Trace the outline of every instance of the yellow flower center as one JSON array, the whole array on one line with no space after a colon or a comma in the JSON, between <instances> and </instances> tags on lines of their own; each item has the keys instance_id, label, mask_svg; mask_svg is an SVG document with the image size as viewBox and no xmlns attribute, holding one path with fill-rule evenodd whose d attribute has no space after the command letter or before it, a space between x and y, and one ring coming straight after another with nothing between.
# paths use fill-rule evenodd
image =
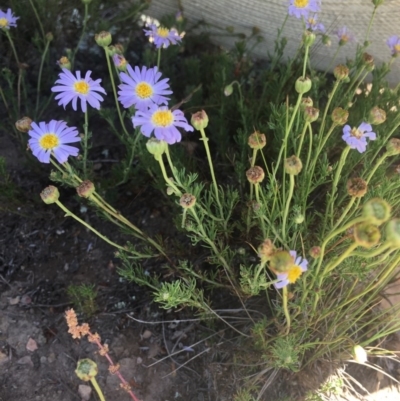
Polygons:
<instances>
[{"instance_id":1,"label":"yellow flower center","mask_svg":"<svg viewBox=\"0 0 400 401\"><path fill-rule=\"evenodd\" d=\"M57 135L53 133L47 133L41 137L39 141L40 145L43 149L48 150L53 149L59 145L59 139Z\"/></svg>"},{"instance_id":2,"label":"yellow flower center","mask_svg":"<svg viewBox=\"0 0 400 401\"><path fill-rule=\"evenodd\" d=\"M90 87L88 83L84 81L78 81L74 83L74 89L77 93L86 95L89 91Z\"/></svg>"},{"instance_id":3,"label":"yellow flower center","mask_svg":"<svg viewBox=\"0 0 400 401\"><path fill-rule=\"evenodd\" d=\"M162 127L166 127L172 125L174 119L173 116L172 112L169 110L159 110L154 113L151 118L152 123L156 126Z\"/></svg>"},{"instance_id":4,"label":"yellow flower center","mask_svg":"<svg viewBox=\"0 0 400 401\"><path fill-rule=\"evenodd\" d=\"M358 139L362 138L363 136L362 130L361 132L358 128L353 128L351 131L351 135L357 138Z\"/></svg>"},{"instance_id":5,"label":"yellow flower center","mask_svg":"<svg viewBox=\"0 0 400 401\"><path fill-rule=\"evenodd\" d=\"M169 31L169 29L163 27L159 27L158 29L157 27L157 32L158 36L165 38L168 37Z\"/></svg>"},{"instance_id":6,"label":"yellow flower center","mask_svg":"<svg viewBox=\"0 0 400 401\"><path fill-rule=\"evenodd\" d=\"M317 25L316 24L316 20L313 18L309 18L308 21L311 26Z\"/></svg>"},{"instance_id":7,"label":"yellow flower center","mask_svg":"<svg viewBox=\"0 0 400 401\"><path fill-rule=\"evenodd\" d=\"M396 44L395 46L394 44L394 49L396 53L400 53L400 44ZM1 21L0 24L1 26Z\"/></svg>"},{"instance_id":8,"label":"yellow flower center","mask_svg":"<svg viewBox=\"0 0 400 401\"><path fill-rule=\"evenodd\" d=\"M8 20L5 18L0 18L0 28L3 28L8 26Z\"/></svg>"},{"instance_id":9,"label":"yellow flower center","mask_svg":"<svg viewBox=\"0 0 400 401\"><path fill-rule=\"evenodd\" d=\"M297 265L293 265L289 271L288 272L287 281L288 279L289 283L295 283L302 273L302 269L301 267Z\"/></svg>"},{"instance_id":10,"label":"yellow flower center","mask_svg":"<svg viewBox=\"0 0 400 401\"><path fill-rule=\"evenodd\" d=\"M146 99L150 98L153 94L153 90L152 86L145 82L141 82L136 86L135 91L137 96L142 99Z\"/></svg>"},{"instance_id":11,"label":"yellow flower center","mask_svg":"<svg viewBox=\"0 0 400 401\"><path fill-rule=\"evenodd\" d=\"M304 8L308 6L309 2L309 0L294 0L294 6L298 8Z\"/></svg>"}]
</instances>

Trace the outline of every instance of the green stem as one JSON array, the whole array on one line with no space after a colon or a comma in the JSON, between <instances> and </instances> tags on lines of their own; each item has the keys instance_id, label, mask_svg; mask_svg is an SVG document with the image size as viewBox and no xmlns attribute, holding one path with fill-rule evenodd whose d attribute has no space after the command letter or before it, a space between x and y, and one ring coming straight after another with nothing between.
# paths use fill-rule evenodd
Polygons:
<instances>
[{"instance_id":1,"label":"green stem","mask_svg":"<svg viewBox=\"0 0 400 401\"><path fill-rule=\"evenodd\" d=\"M309 124L311 123L307 122L304 125L302 132L300 136L300 141L298 149L296 152L296 154L300 157L301 157L301 153L302 147L304 141L305 133Z\"/></svg>"},{"instance_id":2,"label":"green stem","mask_svg":"<svg viewBox=\"0 0 400 401\"><path fill-rule=\"evenodd\" d=\"M168 185L172 188L177 196L182 196L182 193L171 180L168 176L166 172L166 171L162 155L156 160L158 160L164 179Z\"/></svg>"},{"instance_id":3,"label":"green stem","mask_svg":"<svg viewBox=\"0 0 400 401\"><path fill-rule=\"evenodd\" d=\"M157 68L159 71L160 66L161 54L161 46L158 50L157 57Z\"/></svg>"},{"instance_id":4,"label":"green stem","mask_svg":"<svg viewBox=\"0 0 400 401\"><path fill-rule=\"evenodd\" d=\"M376 171L379 167L389 155L388 153L384 153L373 165L373 167L366 179L367 184L369 183Z\"/></svg>"},{"instance_id":5,"label":"green stem","mask_svg":"<svg viewBox=\"0 0 400 401\"><path fill-rule=\"evenodd\" d=\"M91 383L95 389L100 399L100 401L105 401L105 398L101 389L97 382L96 378L94 377L93 377L90 379Z\"/></svg>"},{"instance_id":6,"label":"green stem","mask_svg":"<svg viewBox=\"0 0 400 401\"><path fill-rule=\"evenodd\" d=\"M70 61L71 63L71 71L74 67L74 62L76 54L79 49L80 44L82 41L85 34L88 17L88 10L89 4L90 3L86 2L84 4L84 16L82 30L80 37L74 51L72 52L72 56Z\"/></svg>"},{"instance_id":7,"label":"green stem","mask_svg":"<svg viewBox=\"0 0 400 401\"><path fill-rule=\"evenodd\" d=\"M284 314L286 318L286 330L285 334L288 335L290 331L291 321L290 314L288 308L288 293L287 286L286 286L284 287L283 288L283 294L282 292L283 298L283 306Z\"/></svg>"},{"instance_id":8,"label":"green stem","mask_svg":"<svg viewBox=\"0 0 400 401\"><path fill-rule=\"evenodd\" d=\"M46 38L43 26L40 18L32 0L29 0L32 8L34 12L35 16L37 20L42 34L43 40L44 41L46 41Z\"/></svg>"},{"instance_id":9,"label":"green stem","mask_svg":"<svg viewBox=\"0 0 400 401\"><path fill-rule=\"evenodd\" d=\"M306 68L308 59L309 47L310 46L305 46L305 53L303 65L303 72L302 74L303 80L306 76Z\"/></svg>"},{"instance_id":10,"label":"green stem","mask_svg":"<svg viewBox=\"0 0 400 401\"><path fill-rule=\"evenodd\" d=\"M361 65L363 66L360 69L360 70L354 78L353 82L351 82L348 88L345 93L342 97L342 99L346 99L346 98L349 93L349 92L353 91L354 86L357 86L357 83L358 79L361 75L365 69L366 68L365 65ZM368 75L368 72L367 73Z\"/></svg>"},{"instance_id":11,"label":"green stem","mask_svg":"<svg viewBox=\"0 0 400 401\"><path fill-rule=\"evenodd\" d=\"M323 79L329 71L330 72L331 69L336 59L340 49L343 46L339 45L336 50L332 59L330 63L326 69L324 74L322 75Z\"/></svg>"},{"instance_id":12,"label":"green stem","mask_svg":"<svg viewBox=\"0 0 400 401\"><path fill-rule=\"evenodd\" d=\"M84 226L90 230L106 242L120 250L127 251L124 247L117 244L113 242L92 227L87 223L74 214L67 208L58 200L55 203L65 212L67 217L69 216L73 218Z\"/></svg>"},{"instance_id":13,"label":"green stem","mask_svg":"<svg viewBox=\"0 0 400 401\"><path fill-rule=\"evenodd\" d=\"M203 143L205 148L209 165L209 167L212 178L214 189L215 196L217 203L219 207L221 218L224 219L224 215L222 205L219 198L219 193L218 186L215 175L210 151L208 144L209 139L207 137L203 128L201 128L200 131Z\"/></svg>"},{"instance_id":14,"label":"green stem","mask_svg":"<svg viewBox=\"0 0 400 401\"><path fill-rule=\"evenodd\" d=\"M83 126L84 130L83 145L83 153L84 151L83 158L83 173L84 179L87 179L87 165L88 145L88 110L86 110L85 115L85 121Z\"/></svg>"},{"instance_id":15,"label":"green stem","mask_svg":"<svg viewBox=\"0 0 400 401\"><path fill-rule=\"evenodd\" d=\"M326 119L330 106L331 103L337 89L340 83L340 81L338 80L336 80L331 93L329 94L328 99L324 112L319 132L319 137L321 141L323 136L323 134L322 136L325 127ZM324 137L325 143L327 138L325 138Z\"/></svg>"},{"instance_id":16,"label":"green stem","mask_svg":"<svg viewBox=\"0 0 400 401\"><path fill-rule=\"evenodd\" d=\"M355 201L357 198L353 196L352 196L349 202L346 207L342 213L343 214L339 217L334 226L332 229L335 230L340 224L346 216L349 211L353 205Z\"/></svg>"},{"instance_id":17,"label":"green stem","mask_svg":"<svg viewBox=\"0 0 400 401\"><path fill-rule=\"evenodd\" d=\"M125 126L119 104L118 99L115 82L112 68L111 66L110 57L107 50L107 47L103 47L105 54L106 57L109 74L112 86L114 97L115 102L120 122L124 132L127 138L129 137L129 134Z\"/></svg>"},{"instance_id":18,"label":"green stem","mask_svg":"<svg viewBox=\"0 0 400 401\"><path fill-rule=\"evenodd\" d=\"M261 203L259 194L260 188L260 184L258 183L254 184L251 184L251 186L254 186L255 191L255 195L257 203L258 203L259 207L261 207ZM263 237L266 238L266 229L264 220L263 220L260 215L260 221L263 234Z\"/></svg>"},{"instance_id":19,"label":"green stem","mask_svg":"<svg viewBox=\"0 0 400 401\"><path fill-rule=\"evenodd\" d=\"M41 81L43 69L44 62L49 48L50 42L50 40L47 40L46 43L44 51L41 58L41 63L40 65L38 78L37 89L36 105L35 112L35 117L37 117L37 114L39 106L39 101L41 86Z\"/></svg>"},{"instance_id":20,"label":"green stem","mask_svg":"<svg viewBox=\"0 0 400 401\"><path fill-rule=\"evenodd\" d=\"M4 30L9 41L16 61L18 69L18 78L17 93L18 113L19 114L20 114L21 104L21 90L22 70L21 65L18 56L11 36L7 29Z\"/></svg>"},{"instance_id":21,"label":"green stem","mask_svg":"<svg viewBox=\"0 0 400 401\"><path fill-rule=\"evenodd\" d=\"M378 6L375 6L371 17L369 23L366 35L366 42L368 42L371 29L374 18L376 13L377 7ZM367 47L366 45L365 48Z\"/></svg>"},{"instance_id":22,"label":"green stem","mask_svg":"<svg viewBox=\"0 0 400 401\"><path fill-rule=\"evenodd\" d=\"M332 187L331 195L329 199L328 203L330 214L331 221L333 221L334 213L334 201L337 190L337 186L340 178L341 172L343 168L346 161L346 159L350 150L350 146L346 146L341 155L340 161L335 173L335 175ZM328 215L328 207L327 210L326 216ZM325 219L326 222L326 217Z\"/></svg>"},{"instance_id":23,"label":"green stem","mask_svg":"<svg viewBox=\"0 0 400 401\"><path fill-rule=\"evenodd\" d=\"M295 182L293 173L289 175L290 180L289 191L288 196L286 201L284 213L282 221L282 234L284 241L286 238L286 225L289 212L290 205L294 190L294 186Z\"/></svg>"},{"instance_id":24,"label":"green stem","mask_svg":"<svg viewBox=\"0 0 400 401\"><path fill-rule=\"evenodd\" d=\"M177 170L172 161L169 150L169 145L167 144L166 148L165 153L167 157L167 160L173 175L175 180L178 181L177 172Z\"/></svg>"}]
</instances>

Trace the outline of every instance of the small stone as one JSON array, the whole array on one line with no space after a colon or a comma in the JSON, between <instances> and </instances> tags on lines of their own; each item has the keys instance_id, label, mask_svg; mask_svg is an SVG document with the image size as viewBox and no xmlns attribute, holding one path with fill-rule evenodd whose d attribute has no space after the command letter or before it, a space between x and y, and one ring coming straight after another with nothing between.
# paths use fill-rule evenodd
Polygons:
<instances>
[{"instance_id":1,"label":"small stone","mask_svg":"<svg viewBox=\"0 0 400 401\"><path fill-rule=\"evenodd\" d=\"M92 391L91 387L87 385L81 384L78 387L78 393L82 400L87 401L90 399Z\"/></svg>"}]
</instances>

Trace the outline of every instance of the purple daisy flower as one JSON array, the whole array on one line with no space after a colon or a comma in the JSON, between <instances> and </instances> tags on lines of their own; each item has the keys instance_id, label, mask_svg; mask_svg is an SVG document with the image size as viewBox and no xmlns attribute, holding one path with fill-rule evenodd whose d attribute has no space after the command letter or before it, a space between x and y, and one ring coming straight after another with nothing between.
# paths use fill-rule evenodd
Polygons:
<instances>
[{"instance_id":1,"label":"purple daisy flower","mask_svg":"<svg viewBox=\"0 0 400 401\"><path fill-rule=\"evenodd\" d=\"M72 101L72 106L75 111L77 110L77 102L79 98L81 102L81 108L84 113L87 109L87 101L93 108L100 109L100 101L103 101L103 97L98 92L106 94L105 90L100 85L101 79L93 80L90 76L92 71L87 71L84 78L81 77L81 72L76 70L76 76L67 69L63 68L56 83L60 84L60 86L55 86L51 88L52 92L60 92L55 98L56 100L60 99L59 104L65 106Z\"/></svg>"},{"instance_id":2,"label":"purple daisy flower","mask_svg":"<svg viewBox=\"0 0 400 401\"><path fill-rule=\"evenodd\" d=\"M68 156L77 156L79 151L76 147L65 145L69 143L80 142L79 133L75 127L68 127L64 121L51 120L49 123L41 122L38 124L32 121L31 128L28 133L31 138L28 142L34 156L36 156L41 163L49 163L51 153L57 159L59 163L67 162Z\"/></svg>"},{"instance_id":3,"label":"purple daisy flower","mask_svg":"<svg viewBox=\"0 0 400 401\"><path fill-rule=\"evenodd\" d=\"M119 96L118 99L125 108L130 108L133 104L137 110L145 111L154 104L159 105L164 104L168 104L169 97L164 96L172 93L168 84L167 83L169 79L167 78L160 80L162 74L159 72L157 67L148 68L144 66L141 70L136 66L134 70L130 65L127 65L127 73L121 72L120 76L122 83L119 87L120 91L118 91Z\"/></svg>"},{"instance_id":4,"label":"purple daisy flower","mask_svg":"<svg viewBox=\"0 0 400 401\"><path fill-rule=\"evenodd\" d=\"M290 4L288 10L288 14L291 16L295 16L296 18L300 18L304 17L307 18L310 12L315 13L320 11L320 1L318 0L290 0Z\"/></svg>"},{"instance_id":5,"label":"purple daisy flower","mask_svg":"<svg viewBox=\"0 0 400 401\"><path fill-rule=\"evenodd\" d=\"M348 30L346 26L341 27L343 28L338 29L335 33L337 36L339 40L339 45L342 46L346 44L346 43L350 41L351 42L355 40L354 35Z\"/></svg>"},{"instance_id":6,"label":"purple daisy flower","mask_svg":"<svg viewBox=\"0 0 400 401\"><path fill-rule=\"evenodd\" d=\"M319 32L323 33L325 32L325 28L323 24L317 22L317 14L314 14L312 17L310 13L305 19L306 29L307 29L314 32Z\"/></svg>"},{"instance_id":7,"label":"purple daisy flower","mask_svg":"<svg viewBox=\"0 0 400 401\"><path fill-rule=\"evenodd\" d=\"M4 11L0 10L0 29L10 29L10 27L17 27L16 21L21 17L17 17L13 16L13 11L9 8L8 7L7 12L2 12Z\"/></svg>"},{"instance_id":8,"label":"purple daisy flower","mask_svg":"<svg viewBox=\"0 0 400 401\"><path fill-rule=\"evenodd\" d=\"M362 122L358 128L352 128L348 125L345 125L343 129L343 134L342 138L347 144L352 149L357 149L360 153L364 153L366 149L367 143L366 137L372 140L376 140L376 133L373 132L370 124Z\"/></svg>"},{"instance_id":9,"label":"purple daisy flower","mask_svg":"<svg viewBox=\"0 0 400 401\"><path fill-rule=\"evenodd\" d=\"M160 26L158 27L154 24L150 24L149 29L144 29L145 35L150 37L150 41L153 41L157 49L162 47L167 48L171 44L177 44L182 40L176 29L172 28L170 30L164 27Z\"/></svg>"},{"instance_id":10,"label":"purple daisy flower","mask_svg":"<svg viewBox=\"0 0 400 401\"><path fill-rule=\"evenodd\" d=\"M293 250L289 251L289 252L293 259L293 266L286 272L282 273L278 273L277 276L278 281L274 285L276 289L280 289L292 283L296 282L303 272L307 271L308 267L308 263L307 259L301 257L297 257L297 252Z\"/></svg>"},{"instance_id":11,"label":"purple daisy flower","mask_svg":"<svg viewBox=\"0 0 400 401\"><path fill-rule=\"evenodd\" d=\"M400 55L400 38L396 35L392 35L386 42L386 43L390 49L393 57L396 57Z\"/></svg>"},{"instance_id":12,"label":"purple daisy flower","mask_svg":"<svg viewBox=\"0 0 400 401\"><path fill-rule=\"evenodd\" d=\"M127 67L127 61L124 56L123 56L119 54L114 54L112 57L115 67L121 71L126 71Z\"/></svg>"},{"instance_id":13,"label":"purple daisy flower","mask_svg":"<svg viewBox=\"0 0 400 401\"><path fill-rule=\"evenodd\" d=\"M173 111L169 110L167 106L162 106L152 105L149 110L145 111L138 110L132 118L133 125L135 128L139 126L141 127L141 133L149 138L154 130L154 136L159 140L163 140L169 144L173 144L181 140L181 134L177 128L180 127L187 131L194 131L193 127L189 125L181 110L175 110Z\"/></svg>"}]
</instances>

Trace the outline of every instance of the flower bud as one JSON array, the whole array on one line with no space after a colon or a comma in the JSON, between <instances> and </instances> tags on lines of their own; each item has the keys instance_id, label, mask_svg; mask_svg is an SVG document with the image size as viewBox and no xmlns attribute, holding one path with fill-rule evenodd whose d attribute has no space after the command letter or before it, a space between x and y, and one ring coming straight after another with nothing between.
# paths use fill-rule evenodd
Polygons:
<instances>
[{"instance_id":1,"label":"flower bud","mask_svg":"<svg viewBox=\"0 0 400 401\"><path fill-rule=\"evenodd\" d=\"M156 138L151 137L148 141L147 140L146 147L150 154L152 154L157 161L158 161L165 152L168 145L165 141L156 139Z\"/></svg>"},{"instance_id":2,"label":"flower bud","mask_svg":"<svg viewBox=\"0 0 400 401\"><path fill-rule=\"evenodd\" d=\"M191 123L193 127L197 130L201 130L206 128L208 125L209 120L207 115L205 111L203 110L200 111L192 115L191 119Z\"/></svg>"},{"instance_id":3,"label":"flower bud","mask_svg":"<svg viewBox=\"0 0 400 401\"><path fill-rule=\"evenodd\" d=\"M307 30L303 33L303 42L305 47L310 47L315 42L316 36L314 32Z\"/></svg>"},{"instance_id":4,"label":"flower bud","mask_svg":"<svg viewBox=\"0 0 400 401\"><path fill-rule=\"evenodd\" d=\"M248 145L253 149L261 149L265 147L266 145L266 138L265 134L258 132L260 131L256 131L250 135L248 139Z\"/></svg>"},{"instance_id":5,"label":"flower bud","mask_svg":"<svg viewBox=\"0 0 400 401\"><path fill-rule=\"evenodd\" d=\"M67 57L63 56L57 62L58 66L63 69L64 68L68 70L71 70L71 63L69 59Z\"/></svg>"},{"instance_id":6,"label":"flower bud","mask_svg":"<svg viewBox=\"0 0 400 401\"><path fill-rule=\"evenodd\" d=\"M348 120L349 112L339 107L338 107L334 109L332 113L331 118L334 123L338 125L342 125L346 124L347 120Z\"/></svg>"},{"instance_id":7,"label":"flower bud","mask_svg":"<svg viewBox=\"0 0 400 401\"><path fill-rule=\"evenodd\" d=\"M231 84L227 85L224 89L224 94L226 97L230 96L233 92L233 84Z\"/></svg>"},{"instance_id":8,"label":"flower bud","mask_svg":"<svg viewBox=\"0 0 400 401\"><path fill-rule=\"evenodd\" d=\"M124 51L124 46L120 43L118 43L114 45L114 49L116 54L123 55Z\"/></svg>"},{"instance_id":9,"label":"flower bud","mask_svg":"<svg viewBox=\"0 0 400 401\"><path fill-rule=\"evenodd\" d=\"M386 146L387 154L390 156L400 154L400 139L396 138L391 138L388 142Z\"/></svg>"},{"instance_id":10,"label":"flower bud","mask_svg":"<svg viewBox=\"0 0 400 401\"><path fill-rule=\"evenodd\" d=\"M124 56L123 56L119 54L114 54L112 57L114 64L119 71L121 71L125 72L127 68L127 61Z\"/></svg>"},{"instance_id":11,"label":"flower bud","mask_svg":"<svg viewBox=\"0 0 400 401\"><path fill-rule=\"evenodd\" d=\"M293 265L293 258L288 251L282 250L281 250L274 252L270 257L270 262L269 267L275 274L287 272Z\"/></svg>"},{"instance_id":12,"label":"flower bud","mask_svg":"<svg viewBox=\"0 0 400 401\"><path fill-rule=\"evenodd\" d=\"M23 118L18 120L15 124L16 127L19 132L26 133L31 129L31 125L32 121L29 117L25 116Z\"/></svg>"},{"instance_id":13,"label":"flower bud","mask_svg":"<svg viewBox=\"0 0 400 401\"><path fill-rule=\"evenodd\" d=\"M44 202L44 203L49 204L55 203L59 198L59 194L60 195L58 190L57 187L51 185L43 189L43 190L40 194L41 197Z\"/></svg>"},{"instance_id":14,"label":"flower bud","mask_svg":"<svg viewBox=\"0 0 400 401\"><path fill-rule=\"evenodd\" d=\"M331 40L329 36L325 34L324 34L321 39L323 44L324 45L328 47L332 46L331 45Z\"/></svg>"},{"instance_id":15,"label":"flower bud","mask_svg":"<svg viewBox=\"0 0 400 401\"><path fill-rule=\"evenodd\" d=\"M355 345L353 349L353 353L355 361L362 364L366 362L367 362L367 353L364 348L359 345Z\"/></svg>"},{"instance_id":16,"label":"flower bud","mask_svg":"<svg viewBox=\"0 0 400 401\"><path fill-rule=\"evenodd\" d=\"M297 156L293 155L285 160L284 164L284 168L286 173L292 175L297 175L301 172L302 168L302 163L300 159Z\"/></svg>"},{"instance_id":17,"label":"flower bud","mask_svg":"<svg viewBox=\"0 0 400 401\"><path fill-rule=\"evenodd\" d=\"M52 33L53 32L49 32L47 33L46 33L45 37L48 42L51 42L54 38L54 37Z\"/></svg>"},{"instance_id":18,"label":"flower bud","mask_svg":"<svg viewBox=\"0 0 400 401\"><path fill-rule=\"evenodd\" d=\"M305 121L311 123L317 120L319 116L319 109L312 107L305 107L304 111L304 115Z\"/></svg>"},{"instance_id":19,"label":"flower bud","mask_svg":"<svg viewBox=\"0 0 400 401\"><path fill-rule=\"evenodd\" d=\"M400 248L400 219L396 218L389 221L386 226L386 235L387 241L391 242L396 248Z\"/></svg>"},{"instance_id":20,"label":"flower bud","mask_svg":"<svg viewBox=\"0 0 400 401\"><path fill-rule=\"evenodd\" d=\"M376 8L384 3L384 0L372 0L372 2L375 7Z\"/></svg>"},{"instance_id":21,"label":"flower bud","mask_svg":"<svg viewBox=\"0 0 400 401\"><path fill-rule=\"evenodd\" d=\"M301 77L296 80L295 87L296 92L300 94L303 94L307 92L311 89L312 85L312 82L310 78L306 77L305 78Z\"/></svg>"},{"instance_id":22,"label":"flower bud","mask_svg":"<svg viewBox=\"0 0 400 401\"><path fill-rule=\"evenodd\" d=\"M111 57L112 57L116 54L118 54L118 53L114 45L108 45L110 46L106 47L106 51L108 56Z\"/></svg>"},{"instance_id":23,"label":"flower bud","mask_svg":"<svg viewBox=\"0 0 400 401\"><path fill-rule=\"evenodd\" d=\"M106 31L101 31L100 33L95 35L95 40L98 45L102 47L106 47L110 45L112 40L112 36L110 32Z\"/></svg>"},{"instance_id":24,"label":"flower bud","mask_svg":"<svg viewBox=\"0 0 400 401\"><path fill-rule=\"evenodd\" d=\"M263 181L265 174L262 168L258 166L255 166L246 171L246 176L249 182L253 184L257 184Z\"/></svg>"},{"instance_id":25,"label":"flower bud","mask_svg":"<svg viewBox=\"0 0 400 401\"><path fill-rule=\"evenodd\" d=\"M308 97L303 97L301 101L301 105L300 106L302 110L303 108L303 110L307 107L311 107L313 106L313 102L312 98Z\"/></svg>"},{"instance_id":26,"label":"flower bud","mask_svg":"<svg viewBox=\"0 0 400 401\"><path fill-rule=\"evenodd\" d=\"M261 263L264 263L270 260L271 255L276 251L276 248L270 239L267 239L263 241L263 242L258 248L258 255L261 259Z\"/></svg>"},{"instance_id":27,"label":"flower bud","mask_svg":"<svg viewBox=\"0 0 400 401\"><path fill-rule=\"evenodd\" d=\"M373 71L375 67L374 64L374 60L373 56L367 53L363 53L362 59L363 63L365 66L367 71Z\"/></svg>"},{"instance_id":28,"label":"flower bud","mask_svg":"<svg viewBox=\"0 0 400 401\"><path fill-rule=\"evenodd\" d=\"M167 195L169 196L175 193L174 189L172 187L168 186L166 190Z\"/></svg>"},{"instance_id":29,"label":"flower bud","mask_svg":"<svg viewBox=\"0 0 400 401\"><path fill-rule=\"evenodd\" d=\"M186 193L182 195L179 202L180 204L184 209L191 208L195 205L196 201L196 197L194 195L187 193Z\"/></svg>"},{"instance_id":30,"label":"flower bud","mask_svg":"<svg viewBox=\"0 0 400 401\"><path fill-rule=\"evenodd\" d=\"M303 223L305 218L304 214L298 213L294 216L294 223L298 225Z\"/></svg>"},{"instance_id":31,"label":"flower bud","mask_svg":"<svg viewBox=\"0 0 400 401\"><path fill-rule=\"evenodd\" d=\"M334 69L333 73L336 79L336 80L341 81L345 79L349 76L349 69L347 66L343 65L337 65Z\"/></svg>"},{"instance_id":32,"label":"flower bud","mask_svg":"<svg viewBox=\"0 0 400 401\"><path fill-rule=\"evenodd\" d=\"M92 182L88 180L84 180L76 189L78 196L85 198L89 198L95 191L95 187L93 183Z\"/></svg>"},{"instance_id":33,"label":"flower bud","mask_svg":"<svg viewBox=\"0 0 400 401\"><path fill-rule=\"evenodd\" d=\"M377 226L368 222L364 222L366 223L361 223L355 226L354 231L354 238L356 243L361 246L365 248L370 248L378 244L380 240L381 236L380 232Z\"/></svg>"},{"instance_id":34,"label":"flower bud","mask_svg":"<svg viewBox=\"0 0 400 401\"><path fill-rule=\"evenodd\" d=\"M79 379L83 380L84 381L89 381L91 380L97 375L98 371L97 364L93 361L90 359L86 358L78 361L77 367L75 371L75 372Z\"/></svg>"},{"instance_id":35,"label":"flower bud","mask_svg":"<svg viewBox=\"0 0 400 401\"><path fill-rule=\"evenodd\" d=\"M386 112L380 108L376 106L372 108L369 113L368 121L370 124L377 125L381 124L386 121Z\"/></svg>"},{"instance_id":36,"label":"flower bud","mask_svg":"<svg viewBox=\"0 0 400 401\"><path fill-rule=\"evenodd\" d=\"M309 255L315 259L316 259L320 256L321 252L321 247L317 246L314 246L310 249L309 254Z\"/></svg>"},{"instance_id":37,"label":"flower bud","mask_svg":"<svg viewBox=\"0 0 400 401\"><path fill-rule=\"evenodd\" d=\"M391 212L391 206L384 200L380 198L372 198L364 204L362 211L362 215L372 224L378 225L378 226L389 220Z\"/></svg>"},{"instance_id":38,"label":"flower bud","mask_svg":"<svg viewBox=\"0 0 400 401\"><path fill-rule=\"evenodd\" d=\"M347 181L347 186L346 184L348 194L353 197L360 198L364 196L366 194L368 186L366 181L361 178L352 178Z\"/></svg>"}]
</instances>

